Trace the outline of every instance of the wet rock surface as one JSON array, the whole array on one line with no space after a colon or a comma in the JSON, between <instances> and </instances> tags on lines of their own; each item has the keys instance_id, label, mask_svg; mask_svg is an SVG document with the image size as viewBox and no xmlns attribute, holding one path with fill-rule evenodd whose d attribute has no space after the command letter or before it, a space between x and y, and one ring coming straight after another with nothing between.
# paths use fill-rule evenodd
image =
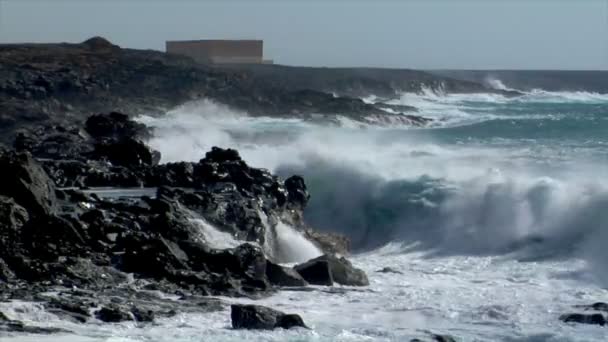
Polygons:
<instances>
[{"instance_id":1,"label":"wet rock surface","mask_svg":"<svg viewBox=\"0 0 608 342\"><path fill-rule=\"evenodd\" d=\"M232 327L235 329L271 330L277 328L289 329L296 327L307 328L300 316L295 314L287 314L267 307L255 305L231 305L231 315Z\"/></svg>"},{"instance_id":2,"label":"wet rock surface","mask_svg":"<svg viewBox=\"0 0 608 342\"><path fill-rule=\"evenodd\" d=\"M293 268L307 281L312 284L321 285L333 285L334 282L341 285L358 286L365 286L369 285L369 281L365 273L362 270L355 268L346 258L328 254L310 260Z\"/></svg>"},{"instance_id":3,"label":"wet rock surface","mask_svg":"<svg viewBox=\"0 0 608 342\"><path fill-rule=\"evenodd\" d=\"M282 265L273 239L279 223L288 224L328 253L348 247L348 241L342 236L317 232L306 226L302 213L310 197L303 178L296 175L283 180L265 170L249 167L235 150L214 147L199 162L162 164L143 141L150 130L119 113L97 114L87 121L86 127L54 128L40 132L38 139L18 136L14 145L20 149L0 151L0 163L6 185L0 188L0 301L19 300L41 304L44 310L62 319L77 323L133 321L141 325L181 312L203 312L223 310L223 302L207 297L213 295L258 298L269 295L281 287L302 287L308 284L300 271ZM332 282L362 285L362 278L354 279L358 272L344 259L326 256L322 261ZM127 197L104 197L86 189L97 186L123 186L132 184L151 187L151 193ZM263 309L259 311L268 316L274 329L305 325L299 316L281 314ZM60 330L33 327L7 318L0 329L13 332L60 333ZM125 153L119 159L107 151L100 153L99 144L115 143L136 142L134 149L122 147L115 152ZM59 150L54 136L67 137ZM154 293L165 293L174 297L169 299ZM83 188L64 188L77 185ZM219 233L224 239L216 240Z\"/></svg>"}]
</instances>

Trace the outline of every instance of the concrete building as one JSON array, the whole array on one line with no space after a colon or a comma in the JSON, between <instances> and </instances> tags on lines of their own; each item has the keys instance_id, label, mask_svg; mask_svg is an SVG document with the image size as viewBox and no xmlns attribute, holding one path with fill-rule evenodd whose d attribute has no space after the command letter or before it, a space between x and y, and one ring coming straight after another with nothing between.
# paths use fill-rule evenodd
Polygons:
<instances>
[{"instance_id":1,"label":"concrete building","mask_svg":"<svg viewBox=\"0 0 608 342\"><path fill-rule=\"evenodd\" d=\"M263 56L263 40L189 40L185 41L166 41L166 53L184 55L190 57L199 62L203 63L224 64L228 63L237 64L256 64L265 63Z\"/></svg>"}]
</instances>

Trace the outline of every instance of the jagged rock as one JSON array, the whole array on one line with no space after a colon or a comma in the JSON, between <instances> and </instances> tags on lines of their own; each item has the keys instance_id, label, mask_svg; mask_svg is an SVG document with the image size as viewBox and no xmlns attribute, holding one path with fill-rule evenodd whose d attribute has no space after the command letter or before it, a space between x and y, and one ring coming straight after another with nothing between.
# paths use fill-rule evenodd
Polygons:
<instances>
[{"instance_id":1,"label":"jagged rock","mask_svg":"<svg viewBox=\"0 0 608 342\"><path fill-rule=\"evenodd\" d=\"M153 322L155 318L155 314L154 311L141 308L137 307L132 307L131 311L136 321L141 322Z\"/></svg>"},{"instance_id":2,"label":"jagged rock","mask_svg":"<svg viewBox=\"0 0 608 342\"><path fill-rule=\"evenodd\" d=\"M2 180L2 187L0 187L0 195L11 197L20 205L24 207L32 216L43 215L49 215L56 211L56 204L55 187L44 170L32 157L29 153L24 153L8 152L0 156L0 177Z\"/></svg>"},{"instance_id":3,"label":"jagged rock","mask_svg":"<svg viewBox=\"0 0 608 342\"><path fill-rule=\"evenodd\" d=\"M17 204L13 198L9 198L4 196L0 196L0 237L11 232L15 233L29 220L29 216L25 208Z\"/></svg>"},{"instance_id":4,"label":"jagged rock","mask_svg":"<svg viewBox=\"0 0 608 342\"><path fill-rule=\"evenodd\" d=\"M133 319L132 315L128 312L122 309L116 305L109 305L103 307L99 310L95 312L95 317L104 322L113 323L121 322L126 321L132 321Z\"/></svg>"},{"instance_id":5,"label":"jagged rock","mask_svg":"<svg viewBox=\"0 0 608 342\"><path fill-rule=\"evenodd\" d=\"M288 201L297 205L301 208L304 208L308 202L310 196L307 190L304 180L301 176L295 175L290 177L285 180L285 187L288 193Z\"/></svg>"},{"instance_id":6,"label":"jagged rock","mask_svg":"<svg viewBox=\"0 0 608 342\"><path fill-rule=\"evenodd\" d=\"M98 114L90 116L86 121L85 126L86 131L93 137L99 140L105 138L118 139L118 140L127 138L138 139L146 139L150 137L150 129L143 124L131 120L128 115L116 112L112 112L108 114Z\"/></svg>"},{"instance_id":7,"label":"jagged rock","mask_svg":"<svg viewBox=\"0 0 608 342\"><path fill-rule=\"evenodd\" d=\"M575 323L588 324L599 325L604 326L607 322L605 316L599 313L589 314L570 313L572 314L565 314L559 317L560 320L566 323Z\"/></svg>"},{"instance_id":8,"label":"jagged rock","mask_svg":"<svg viewBox=\"0 0 608 342\"><path fill-rule=\"evenodd\" d=\"M299 265L294 268L308 283L315 285L319 285L332 286L334 281L330 267L328 262L324 260L318 260L316 261L310 261L303 264Z\"/></svg>"},{"instance_id":9,"label":"jagged rock","mask_svg":"<svg viewBox=\"0 0 608 342\"><path fill-rule=\"evenodd\" d=\"M95 145L95 149L91 155L98 159L105 158L114 164L128 167L151 166L158 164L161 157L159 152L151 149L141 141L131 138L126 138L118 140L106 140Z\"/></svg>"},{"instance_id":10,"label":"jagged rock","mask_svg":"<svg viewBox=\"0 0 608 342\"><path fill-rule=\"evenodd\" d=\"M369 281L365 273L361 270L353 266L346 258L327 254L298 265L294 269L301 274L303 278L312 284L325 285L331 285L335 282L342 285L357 286L365 286L369 285Z\"/></svg>"},{"instance_id":11,"label":"jagged rock","mask_svg":"<svg viewBox=\"0 0 608 342\"><path fill-rule=\"evenodd\" d=\"M326 232L322 232L309 229L304 230L304 236L309 240L314 242L320 249L326 253L338 254L343 255L348 255L351 249L350 244L350 240L345 236L341 234Z\"/></svg>"},{"instance_id":12,"label":"jagged rock","mask_svg":"<svg viewBox=\"0 0 608 342\"><path fill-rule=\"evenodd\" d=\"M234 161L242 161L242 160L237 150L231 149L224 149L214 146L210 151L206 153L205 158L206 161L220 163Z\"/></svg>"},{"instance_id":13,"label":"jagged rock","mask_svg":"<svg viewBox=\"0 0 608 342\"><path fill-rule=\"evenodd\" d=\"M299 273L294 270L294 269L275 264L269 261L268 260L266 267L266 274L271 284L278 286L307 286L308 284L302 277Z\"/></svg>"},{"instance_id":14,"label":"jagged rock","mask_svg":"<svg viewBox=\"0 0 608 342\"><path fill-rule=\"evenodd\" d=\"M285 314L279 311L265 307L256 305L235 305L237 304L231 306L231 313L232 327L235 329L250 329L267 330L279 328L289 329L293 327L300 327L307 328L300 316L293 314Z\"/></svg>"}]
</instances>

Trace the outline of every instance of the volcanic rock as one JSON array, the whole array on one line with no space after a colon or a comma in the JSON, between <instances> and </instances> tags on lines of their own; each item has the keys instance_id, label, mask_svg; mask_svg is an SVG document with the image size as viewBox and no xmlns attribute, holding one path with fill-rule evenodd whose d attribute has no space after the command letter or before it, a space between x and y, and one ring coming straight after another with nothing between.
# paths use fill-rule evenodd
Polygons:
<instances>
[{"instance_id":1,"label":"volcanic rock","mask_svg":"<svg viewBox=\"0 0 608 342\"><path fill-rule=\"evenodd\" d=\"M349 261L344 258L326 254L317 258L310 260L305 263L295 266L295 270L306 280L311 284L324 285L331 285L335 282L342 285L357 286L365 286L369 285L369 281L365 273L361 270L353 266Z\"/></svg>"},{"instance_id":2,"label":"volcanic rock","mask_svg":"<svg viewBox=\"0 0 608 342\"><path fill-rule=\"evenodd\" d=\"M607 323L606 319L603 315L599 313L589 314L572 313L570 314L565 314L560 316L560 320L566 323L577 323L586 324L599 325L603 326Z\"/></svg>"},{"instance_id":3,"label":"volcanic rock","mask_svg":"<svg viewBox=\"0 0 608 342\"><path fill-rule=\"evenodd\" d=\"M291 268L286 267L267 261L266 270L266 274L270 283L277 286L307 286L308 284L302 277L298 272Z\"/></svg>"},{"instance_id":4,"label":"volcanic rock","mask_svg":"<svg viewBox=\"0 0 608 342\"><path fill-rule=\"evenodd\" d=\"M282 312L262 306L254 305L231 305L231 313L232 327L235 329L248 329L269 330L279 328L289 329L293 327L300 327L307 328L302 319L299 315L291 314L286 314Z\"/></svg>"}]
</instances>

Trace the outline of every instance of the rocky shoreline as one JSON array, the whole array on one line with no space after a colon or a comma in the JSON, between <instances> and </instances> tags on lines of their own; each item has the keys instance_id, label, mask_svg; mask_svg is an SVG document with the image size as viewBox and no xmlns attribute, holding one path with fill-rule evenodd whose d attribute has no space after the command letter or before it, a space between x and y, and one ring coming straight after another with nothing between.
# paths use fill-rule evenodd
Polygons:
<instances>
[{"instance_id":1,"label":"rocky shoreline","mask_svg":"<svg viewBox=\"0 0 608 342\"><path fill-rule=\"evenodd\" d=\"M35 136L18 135L13 149L1 151L0 163L3 185L0 189L0 292L2 301L20 300L38 302L50 313L75 322L85 323L90 321L117 322L131 320L144 323L162 317L190 311L203 312L223 309L225 303L207 296L224 296L257 298L269 295L284 286L305 286L309 284L364 286L369 283L365 274L334 253L347 254L347 239L340 236L314 232L302 221L302 212L309 198L304 180L299 175L282 180L265 170L248 167L235 150L214 148L197 163L159 164L160 154L147 146L143 140L151 133L148 128L129 119L127 115L114 113L90 116L83 127L48 127ZM292 268L280 266L290 254L275 238L279 223L286 224L310 239L325 255ZM154 196L105 198L84 190L94 187L155 187ZM2 314L0 318L0 331L44 333L65 332L27 326ZM220 246L206 235L209 225L235 242L236 246ZM286 327L294 318L290 316L276 327ZM163 298L157 291L178 297L174 299Z\"/></svg>"},{"instance_id":2,"label":"rocky shoreline","mask_svg":"<svg viewBox=\"0 0 608 342\"><path fill-rule=\"evenodd\" d=\"M448 92L499 92L509 96L517 95L509 92L492 89L477 83L448 78L413 70L316 68L288 67L278 65L219 67L199 64L188 58L164 53L159 51L123 49L100 37L96 37L79 44L0 44L0 142L11 144L18 130L29 129L39 126L81 124L92 114L112 110L136 116L142 114L160 114L190 101L208 99L251 115L290 117L333 123L339 122L338 115L361 123L377 125L426 125L430 120L416 114L416 108L409 106L394 106L387 111L387 105L367 103L359 99L366 96L397 97L404 91L419 91L425 87Z\"/></svg>"},{"instance_id":3,"label":"rocky shoreline","mask_svg":"<svg viewBox=\"0 0 608 342\"><path fill-rule=\"evenodd\" d=\"M249 167L236 150L214 147L197 162L161 163L161 155L146 144L154 131L131 118L142 113L156 114L195 99L210 99L252 115L288 116L309 119L322 114L329 123L341 115L361 123L427 125L430 120L417 115L413 107L364 102L358 98L374 93L391 98L401 91L420 91L423 85L458 92L492 91L474 82L462 82L413 71L392 72L373 70L325 70L271 66L220 68L196 64L189 59L153 51L122 49L101 38L93 38L81 44L0 45L0 252L0 302L22 301L36 303L47 313L78 324L95 324L131 321L143 326L182 313L207 313L227 310L230 304L214 296L260 299L284 288L307 291L316 286L369 286L367 275L348 261L349 240L341 235L316 231L303 221L303 212L310 198L304 179L296 174L283 180L267 170ZM253 305L231 305L232 327L238 329L309 328L299 315ZM9 313L0 311L0 334L67 334L68 330L27 325ZM318 254L309 260L293 260L290 246L281 242L278 231L287 227L306 239ZM556 317L565 322L606 325L604 302L577 308L579 312ZM453 337L426 333L425 338L436 341L454 341ZM105 196L102 189L117 189L118 196ZM378 272L399 273L387 267ZM133 195L119 195L128 189ZM297 262L292 268L283 265Z\"/></svg>"}]
</instances>

